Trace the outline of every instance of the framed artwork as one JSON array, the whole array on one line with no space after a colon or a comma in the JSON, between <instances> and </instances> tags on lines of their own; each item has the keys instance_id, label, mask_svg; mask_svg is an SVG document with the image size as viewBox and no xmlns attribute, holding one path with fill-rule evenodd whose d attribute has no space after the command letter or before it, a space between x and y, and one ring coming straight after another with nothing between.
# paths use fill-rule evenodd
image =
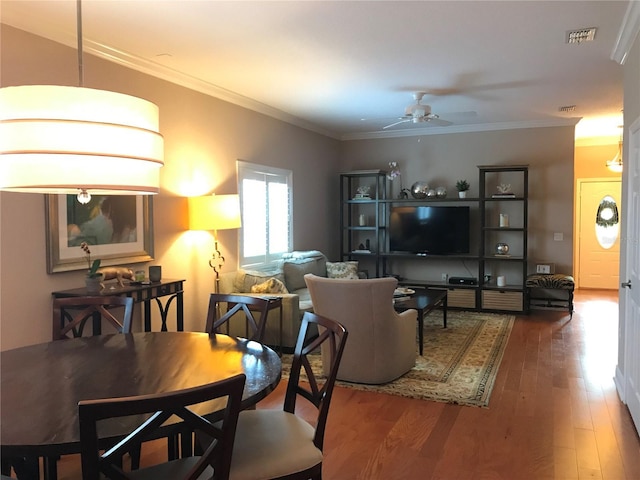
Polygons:
<instances>
[{"instance_id":1,"label":"framed artwork","mask_svg":"<svg viewBox=\"0 0 640 480\"><path fill-rule=\"evenodd\" d=\"M152 197L148 196L122 195L94 195L88 204L79 204L76 195L45 195L46 240L47 244L47 272L52 273L88 269L86 258L80 244L86 241L90 246L92 259L101 259L101 267L146 262L153 259Z\"/></svg>"}]
</instances>

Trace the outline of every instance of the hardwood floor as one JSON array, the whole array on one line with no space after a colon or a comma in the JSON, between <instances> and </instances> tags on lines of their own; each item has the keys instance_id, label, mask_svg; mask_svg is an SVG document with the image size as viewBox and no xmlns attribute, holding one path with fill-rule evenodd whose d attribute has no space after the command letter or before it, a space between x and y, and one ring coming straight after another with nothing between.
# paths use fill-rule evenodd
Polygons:
<instances>
[{"instance_id":1,"label":"hardwood floor","mask_svg":"<svg viewBox=\"0 0 640 480\"><path fill-rule=\"evenodd\" d=\"M599 291L578 291L575 298L576 311L570 321L567 311L535 311L532 315L517 317L497 378L488 408L458 406L340 388L335 389L325 440L324 478L328 480L357 479L518 479L600 479L609 480L640 479L640 442L626 407L619 401L613 381L617 357L617 292ZM80 478L77 458L65 456L60 465L61 479ZM277 390L260 404L258 408L281 408L285 384L281 383ZM154 453L146 446L143 456Z\"/></svg>"}]
</instances>

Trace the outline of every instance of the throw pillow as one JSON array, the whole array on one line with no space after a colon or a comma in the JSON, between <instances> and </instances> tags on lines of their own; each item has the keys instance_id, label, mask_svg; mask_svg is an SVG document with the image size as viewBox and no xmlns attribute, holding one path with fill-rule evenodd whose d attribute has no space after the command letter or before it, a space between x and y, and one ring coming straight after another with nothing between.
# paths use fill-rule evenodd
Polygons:
<instances>
[{"instance_id":1,"label":"throw pillow","mask_svg":"<svg viewBox=\"0 0 640 480\"><path fill-rule=\"evenodd\" d=\"M327 276L329 278L352 279L359 279L358 270L358 261L349 261L345 262L326 262Z\"/></svg>"},{"instance_id":2,"label":"throw pillow","mask_svg":"<svg viewBox=\"0 0 640 480\"><path fill-rule=\"evenodd\" d=\"M284 283L276 278L270 278L270 279L260 284L254 285L251 288L251 293L283 293L281 294L289 293Z\"/></svg>"},{"instance_id":3,"label":"throw pillow","mask_svg":"<svg viewBox=\"0 0 640 480\"><path fill-rule=\"evenodd\" d=\"M290 292L294 292L297 290L306 288L306 284L304 280L304 274L311 273L320 276L326 276L326 270L324 256L323 258L311 259L301 259L293 261L288 260L283 263L283 268L285 279L285 284Z\"/></svg>"},{"instance_id":4,"label":"throw pillow","mask_svg":"<svg viewBox=\"0 0 640 480\"><path fill-rule=\"evenodd\" d=\"M275 278L283 282L285 276L281 273L252 271L238 270L234 282L234 292L245 293L251 292L251 288L255 285L263 283L271 278Z\"/></svg>"}]
</instances>

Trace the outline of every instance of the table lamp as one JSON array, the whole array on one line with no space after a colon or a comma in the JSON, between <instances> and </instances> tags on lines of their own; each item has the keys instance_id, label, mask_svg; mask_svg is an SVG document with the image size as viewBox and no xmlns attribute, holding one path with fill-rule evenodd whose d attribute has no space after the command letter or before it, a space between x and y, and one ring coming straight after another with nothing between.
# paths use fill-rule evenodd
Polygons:
<instances>
[{"instance_id":1,"label":"table lamp","mask_svg":"<svg viewBox=\"0 0 640 480\"><path fill-rule=\"evenodd\" d=\"M214 251L209 262L210 267L214 270L216 277L215 291L218 292L219 275L225 260L218 247L217 230L230 229L236 229L241 227L241 223L239 195L235 194L227 195L210 195L194 197L189 197L188 201L189 215L189 230L205 230L214 232Z\"/></svg>"}]
</instances>

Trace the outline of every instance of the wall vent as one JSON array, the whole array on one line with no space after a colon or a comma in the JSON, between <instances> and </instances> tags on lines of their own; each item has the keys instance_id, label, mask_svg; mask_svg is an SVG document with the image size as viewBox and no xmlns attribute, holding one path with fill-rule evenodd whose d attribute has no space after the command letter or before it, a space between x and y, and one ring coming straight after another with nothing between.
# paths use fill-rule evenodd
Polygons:
<instances>
[{"instance_id":1,"label":"wall vent","mask_svg":"<svg viewBox=\"0 0 640 480\"><path fill-rule=\"evenodd\" d=\"M579 43L594 41L597 29L596 27L591 27L580 29L567 31L566 39L566 43L571 44L581 44Z\"/></svg>"},{"instance_id":2,"label":"wall vent","mask_svg":"<svg viewBox=\"0 0 640 480\"><path fill-rule=\"evenodd\" d=\"M561 112L567 113L575 111L576 107L576 105L569 105L565 106L562 106L557 109Z\"/></svg>"}]
</instances>

